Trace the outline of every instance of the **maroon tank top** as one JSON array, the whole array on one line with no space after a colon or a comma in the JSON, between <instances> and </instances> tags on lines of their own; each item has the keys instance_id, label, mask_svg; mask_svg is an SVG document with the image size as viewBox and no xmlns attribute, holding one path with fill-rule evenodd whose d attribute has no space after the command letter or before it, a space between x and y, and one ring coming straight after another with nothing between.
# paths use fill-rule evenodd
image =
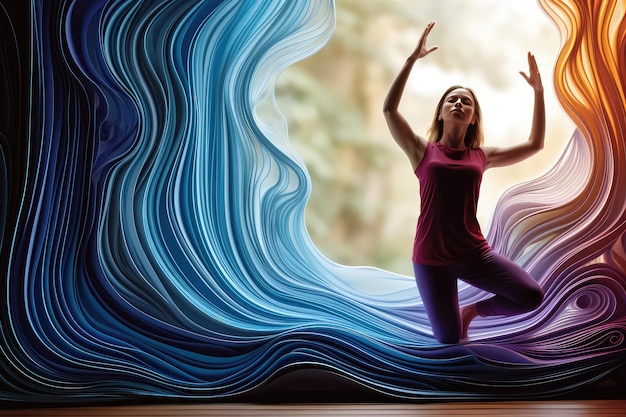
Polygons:
<instances>
[{"instance_id":1,"label":"maroon tank top","mask_svg":"<svg viewBox=\"0 0 626 417\"><path fill-rule=\"evenodd\" d=\"M480 255L491 250L481 231L476 216L478 198L485 162L485 153L480 149L471 149L457 150L438 143L429 142L422 160L415 171L420 183L420 192L421 212L418 220L412 259L417 263L432 265L451 265L461 263L476 255Z\"/></svg>"}]
</instances>

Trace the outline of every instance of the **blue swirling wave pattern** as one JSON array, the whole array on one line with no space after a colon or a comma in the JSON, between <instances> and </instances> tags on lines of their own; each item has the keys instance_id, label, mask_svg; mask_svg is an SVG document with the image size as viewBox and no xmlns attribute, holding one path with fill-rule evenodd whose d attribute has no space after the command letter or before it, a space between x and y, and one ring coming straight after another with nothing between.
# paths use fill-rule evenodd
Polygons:
<instances>
[{"instance_id":1,"label":"blue swirling wave pattern","mask_svg":"<svg viewBox=\"0 0 626 417\"><path fill-rule=\"evenodd\" d=\"M562 103L579 127L558 163L543 177L510 190L498 204L488 238L495 248L527 268L546 289L546 301L537 311L514 318L479 319L473 324L471 341L450 347L435 342L412 278L369 267L342 267L321 255L310 240L303 218L311 184L305 167L290 144L286 124L273 98L274 82L285 68L322 48L334 29L333 0L282 1L188 0L166 1L89 0L32 1L20 6L1 4L3 78L10 117L0 119L0 225L3 284L0 400L12 401L68 402L151 396L215 399L253 393L280 375L295 369L323 369L387 396L405 398L486 398L551 396L589 386L626 363L626 228L624 186L626 182L624 92L626 23L615 0L592 7L578 0L540 2L565 36L554 79ZM486 296L468 287L460 287L462 304Z\"/></svg>"}]
</instances>

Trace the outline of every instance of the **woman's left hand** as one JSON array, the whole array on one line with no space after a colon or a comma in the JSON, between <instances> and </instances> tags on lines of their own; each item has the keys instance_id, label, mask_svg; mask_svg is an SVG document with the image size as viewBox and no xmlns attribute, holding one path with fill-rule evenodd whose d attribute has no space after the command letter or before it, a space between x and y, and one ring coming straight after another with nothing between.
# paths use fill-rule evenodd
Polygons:
<instances>
[{"instance_id":1,"label":"woman's left hand","mask_svg":"<svg viewBox=\"0 0 626 417\"><path fill-rule=\"evenodd\" d=\"M531 87L537 92L543 92L543 87L540 75L536 61L534 56L529 51L528 54L529 73L528 75L522 71L520 73L526 80Z\"/></svg>"}]
</instances>

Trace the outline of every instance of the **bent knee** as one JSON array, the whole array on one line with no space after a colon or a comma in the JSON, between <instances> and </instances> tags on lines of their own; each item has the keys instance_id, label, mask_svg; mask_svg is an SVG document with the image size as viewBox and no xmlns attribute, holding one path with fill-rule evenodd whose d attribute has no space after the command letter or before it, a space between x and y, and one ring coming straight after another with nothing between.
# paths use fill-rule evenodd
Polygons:
<instances>
[{"instance_id":1,"label":"bent knee","mask_svg":"<svg viewBox=\"0 0 626 417\"><path fill-rule=\"evenodd\" d=\"M458 336L450 336L440 337L436 336L436 340L437 339L439 343L444 344L450 344L450 345L454 344L458 344L460 341L460 337Z\"/></svg>"},{"instance_id":2,"label":"bent knee","mask_svg":"<svg viewBox=\"0 0 626 417\"><path fill-rule=\"evenodd\" d=\"M458 344L460 340L460 331L458 332L438 331L436 329L433 333L438 342L442 344Z\"/></svg>"}]
</instances>

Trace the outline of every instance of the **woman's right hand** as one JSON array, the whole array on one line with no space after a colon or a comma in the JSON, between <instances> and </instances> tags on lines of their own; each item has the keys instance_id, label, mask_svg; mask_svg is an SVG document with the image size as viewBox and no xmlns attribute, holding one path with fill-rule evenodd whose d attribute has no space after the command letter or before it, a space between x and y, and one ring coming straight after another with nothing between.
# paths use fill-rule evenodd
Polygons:
<instances>
[{"instance_id":1,"label":"woman's right hand","mask_svg":"<svg viewBox=\"0 0 626 417\"><path fill-rule=\"evenodd\" d=\"M429 48L426 46L428 36L435 24L434 22L430 22L426 27L414 51L411 55L411 59L419 59L424 57L439 48L436 46Z\"/></svg>"}]
</instances>

